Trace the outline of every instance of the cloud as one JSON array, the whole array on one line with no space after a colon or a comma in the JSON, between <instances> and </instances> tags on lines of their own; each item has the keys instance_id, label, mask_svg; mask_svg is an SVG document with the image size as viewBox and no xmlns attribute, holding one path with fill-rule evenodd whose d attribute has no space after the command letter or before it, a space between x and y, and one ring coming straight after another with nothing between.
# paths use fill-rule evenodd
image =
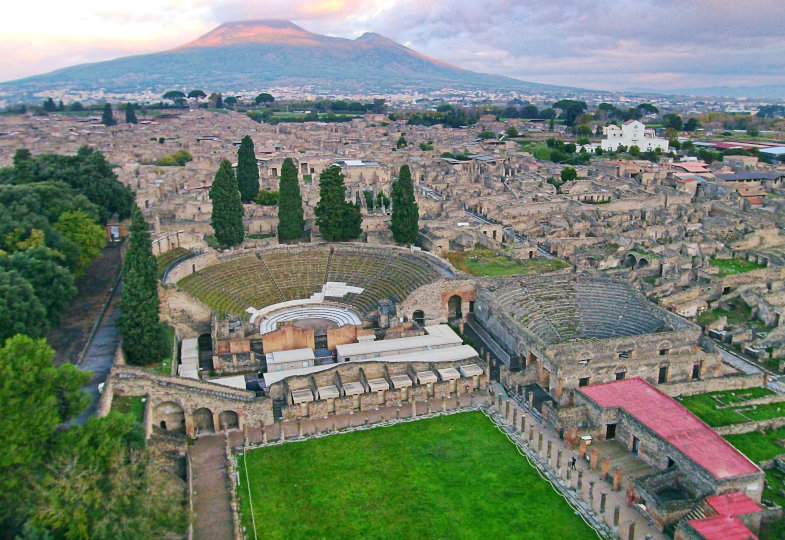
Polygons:
<instances>
[{"instance_id":1,"label":"cloud","mask_svg":"<svg viewBox=\"0 0 785 540\"><path fill-rule=\"evenodd\" d=\"M375 31L431 56L465 68L541 82L612 89L646 86L663 89L687 86L785 83L785 13L779 0L747 0L733 3L728 0L561 0L557 2L538 0L269 0L260 3L247 0L138 0L132 5L107 3L103 0L82 0L78 6L51 1L46 7L16 2L0 23L1 71L8 79L65 66L67 62L104 60L115 54L143 53L169 48L191 41L219 24L231 20L282 18L292 20L310 31L353 38L365 31ZM32 44L24 54L13 54L28 42Z\"/></svg>"}]
</instances>

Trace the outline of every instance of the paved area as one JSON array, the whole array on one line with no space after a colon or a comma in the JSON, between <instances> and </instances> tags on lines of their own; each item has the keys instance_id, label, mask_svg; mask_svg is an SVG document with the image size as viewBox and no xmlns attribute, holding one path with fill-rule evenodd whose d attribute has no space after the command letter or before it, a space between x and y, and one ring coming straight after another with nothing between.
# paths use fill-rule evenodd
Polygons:
<instances>
[{"instance_id":1,"label":"paved area","mask_svg":"<svg viewBox=\"0 0 785 540\"><path fill-rule=\"evenodd\" d=\"M99 397L98 386L105 381L113 363L115 354L120 341L120 337L116 324L119 313L118 305L119 301L119 286L105 313L82 363L78 366L81 370L93 372L93 376L89 383L82 388L91 396L91 402L82 414L72 422L79 424L83 424L95 413Z\"/></svg>"},{"instance_id":2,"label":"paved area","mask_svg":"<svg viewBox=\"0 0 785 540\"><path fill-rule=\"evenodd\" d=\"M193 475L192 480L192 494L194 518L193 527L193 539L198 540L231 540L233 536L233 528L227 467L224 451L224 434L199 437L190 449Z\"/></svg>"}]
</instances>

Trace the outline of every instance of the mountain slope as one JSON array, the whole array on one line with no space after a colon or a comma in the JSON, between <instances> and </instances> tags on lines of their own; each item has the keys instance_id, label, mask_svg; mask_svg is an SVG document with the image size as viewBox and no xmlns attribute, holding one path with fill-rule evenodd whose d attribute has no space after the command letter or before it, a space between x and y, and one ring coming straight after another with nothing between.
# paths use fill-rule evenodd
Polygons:
<instances>
[{"instance_id":1,"label":"mountain slope","mask_svg":"<svg viewBox=\"0 0 785 540\"><path fill-rule=\"evenodd\" d=\"M163 91L173 88L202 88L206 90L227 92L258 91L277 86L308 87L313 91L338 92L387 92L406 89L425 91L445 88L534 90L559 88L465 70L423 55L377 34L367 33L354 40L314 34L288 21L268 20L226 23L194 41L173 50L69 67L41 75L0 83L0 92L7 101L31 98L34 94L51 90L97 91L120 94L147 91Z\"/></svg>"}]
</instances>

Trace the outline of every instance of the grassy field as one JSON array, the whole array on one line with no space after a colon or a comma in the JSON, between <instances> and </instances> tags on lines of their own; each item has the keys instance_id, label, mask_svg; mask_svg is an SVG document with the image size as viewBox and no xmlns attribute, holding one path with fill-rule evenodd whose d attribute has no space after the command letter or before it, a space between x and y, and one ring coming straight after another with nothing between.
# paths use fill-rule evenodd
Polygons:
<instances>
[{"instance_id":1,"label":"grassy field","mask_svg":"<svg viewBox=\"0 0 785 540\"><path fill-rule=\"evenodd\" d=\"M763 433L756 431L743 434L726 435L724 438L751 460L758 463L771 459L780 455L785 454L785 448L777 442L785 439L785 428L781 428L777 430L770 430Z\"/></svg>"},{"instance_id":2,"label":"grassy field","mask_svg":"<svg viewBox=\"0 0 785 540\"><path fill-rule=\"evenodd\" d=\"M749 421L747 411L743 415L734 408L717 409L725 405L738 404L742 407L745 401L773 394L770 390L763 388L752 388L744 390L714 392L678 398L681 404L709 425L715 427L745 422ZM768 410L769 405L761 405L757 410L763 409ZM782 407L778 403L776 407Z\"/></svg>"},{"instance_id":3,"label":"grassy field","mask_svg":"<svg viewBox=\"0 0 785 540\"><path fill-rule=\"evenodd\" d=\"M143 401L144 398L140 396L114 396L112 400L111 408L119 412L133 416L136 421L143 422L144 418L145 404Z\"/></svg>"},{"instance_id":4,"label":"grassy field","mask_svg":"<svg viewBox=\"0 0 785 540\"><path fill-rule=\"evenodd\" d=\"M535 540L561 538L576 540L597 538L595 534L482 413L472 412L255 450L238 458L241 520L249 538L253 538L246 473L247 466L258 538L275 539L306 538L320 539L357 538L420 539L439 538L517 538Z\"/></svg>"},{"instance_id":5,"label":"grassy field","mask_svg":"<svg viewBox=\"0 0 785 540\"><path fill-rule=\"evenodd\" d=\"M493 250L478 248L471 251L448 253L448 259L457 269L477 276L499 276L534 273L545 273L559 270L568 267L569 264L559 259L548 259L540 258L525 260L523 264L511 258L501 255L497 255Z\"/></svg>"},{"instance_id":6,"label":"grassy field","mask_svg":"<svg viewBox=\"0 0 785 540\"><path fill-rule=\"evenodd\" d=\"M751 323L750 319L752 315L752 309L739 299L732 302L734 309L728 310L717 308L705 311L699 314L697 319L699 324L708 324L718 319L723 316L727 317L728 324L735 325L739 325Z\"/></svg>"},{"instance_id":7,"label":"grassy field","mask_svg":"<svg viewBox=\"0 0 785 540\"><path fill-rule=\"evenodd\" d=\"M765 268L765 265L749 261L741 258L727 259L721 259L712 257L710 260L711 265L718 268L721 271L716 275L719 277L723 277L729 275L747 272L758 269Z\"/></svg>"},{"instance_id":8,"label":"grassy field","mask_svg":"<svg viewBox=\"0 0 785 540\"><path fill-rule=\"evenodd\" d=\"M766 486L765 486L762 498L776 503L781 506L785 506L785 473L776 469L766 470Z\"/></svg>"}]
</instances>

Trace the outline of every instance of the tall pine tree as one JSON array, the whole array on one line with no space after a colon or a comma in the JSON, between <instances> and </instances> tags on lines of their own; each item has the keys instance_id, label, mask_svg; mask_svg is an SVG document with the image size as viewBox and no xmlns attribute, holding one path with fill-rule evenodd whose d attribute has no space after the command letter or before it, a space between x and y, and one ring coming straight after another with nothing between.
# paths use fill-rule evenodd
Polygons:
<instances>
[{"instance_id":1,"label":"tall pine tree","mask_svg":"<svg viewBox=\"0 0 785 540\"><path fill-rule=\"evenodd\" d=\"M157 269L156 259L152 252L149 227L138 207L134 204L132 211L129 246L124 260L122 274L122 290L120 304L120 315L117 325L123 339L122 346L128 362L137 365L148 365L159 361L168 353L164 330L159 318L159 302L156 273Z\"/></svg>"},{"instance_id":2,"label":"tall pine tree","mask_svg":"<svg viewBox=\"0 0 785 540\"><path fill-rule=\"evenodd\" d=\"M413 188L410 170L408 165L403 165L400 170L398 179L393 182L391 190L392 206L393 204L391 228L395 242L412 244L416 241L419 228L418 222L419 216Z\"/></svg>"},{"instance_id":3,"label":"tall pine tree","mask_svg":"<svg viewBox=\"0 0 785 540\"><path fill-rule=\"evenodd\" d=\"M330 242L335 241L345 241L357 239L362 233L361 226L362 218L359 206L345 200L345 192L344 177L339 166L333 165L324 170L320 176L320 200L315 209L316 222L324 239Z\"/></svg>"},{"instance_id":4,"label":"tall pine tree","mask_svg":"<svg viewBox=\"0 0 785 540\"><path fill-rule=\"evenodd\" d=\"M281 168L281 177L279 189L278 216L279 220L278 231L279 241L284 242L301 239L303 235L304 227L302 200L298 179L298 173L292 158L285 158Z\"/></svg>"},{"instance_id":5,"label":"tall pine tree","mask_svg":"<svg viewBox=\"0 0 785 540\"><path fill-rule=\"evenodd\" d=\"M102 114L102 123L107 126L111 126L116 124L117 122L114 117L112 109L111 104L107 102L104 107Z\"/></svg>"},{"instance_id":6,"label":"tall pine tree","mask_svg":"<svg viewBox=\"0 0 785 540\"><path fill-rule=\"evenodd\" d=\"M215 237L221 247L225 248L237 245L243 241L244 233L242 219L243 209L235 175L229 161L222 160L213 182L209 195L212 201L212 212L211 223L215 233Z\"/></svg>"},{"instance_id":7,"label":"tall pine tree","mask_svg":"<svg viewBox=\"0 0 785 540\"><path fill-rule=\"evenodd\" d=\"M137 124L138 122L135 112L135 107L132 103L127 103L125 110L125 123Z\"/></svg>"},{"instance_id":8,"label":"tall pine tree","mask_svg":"<svg viewBox=\"0 0 785 540\"><path fill-rule=\"evenodd\" d=\"M246 203L251 202L259 191L259 173L252 140L250 136L246 135L242 140L238 152L237 181L242 201Z\"/></svg>"}]
</instances>

